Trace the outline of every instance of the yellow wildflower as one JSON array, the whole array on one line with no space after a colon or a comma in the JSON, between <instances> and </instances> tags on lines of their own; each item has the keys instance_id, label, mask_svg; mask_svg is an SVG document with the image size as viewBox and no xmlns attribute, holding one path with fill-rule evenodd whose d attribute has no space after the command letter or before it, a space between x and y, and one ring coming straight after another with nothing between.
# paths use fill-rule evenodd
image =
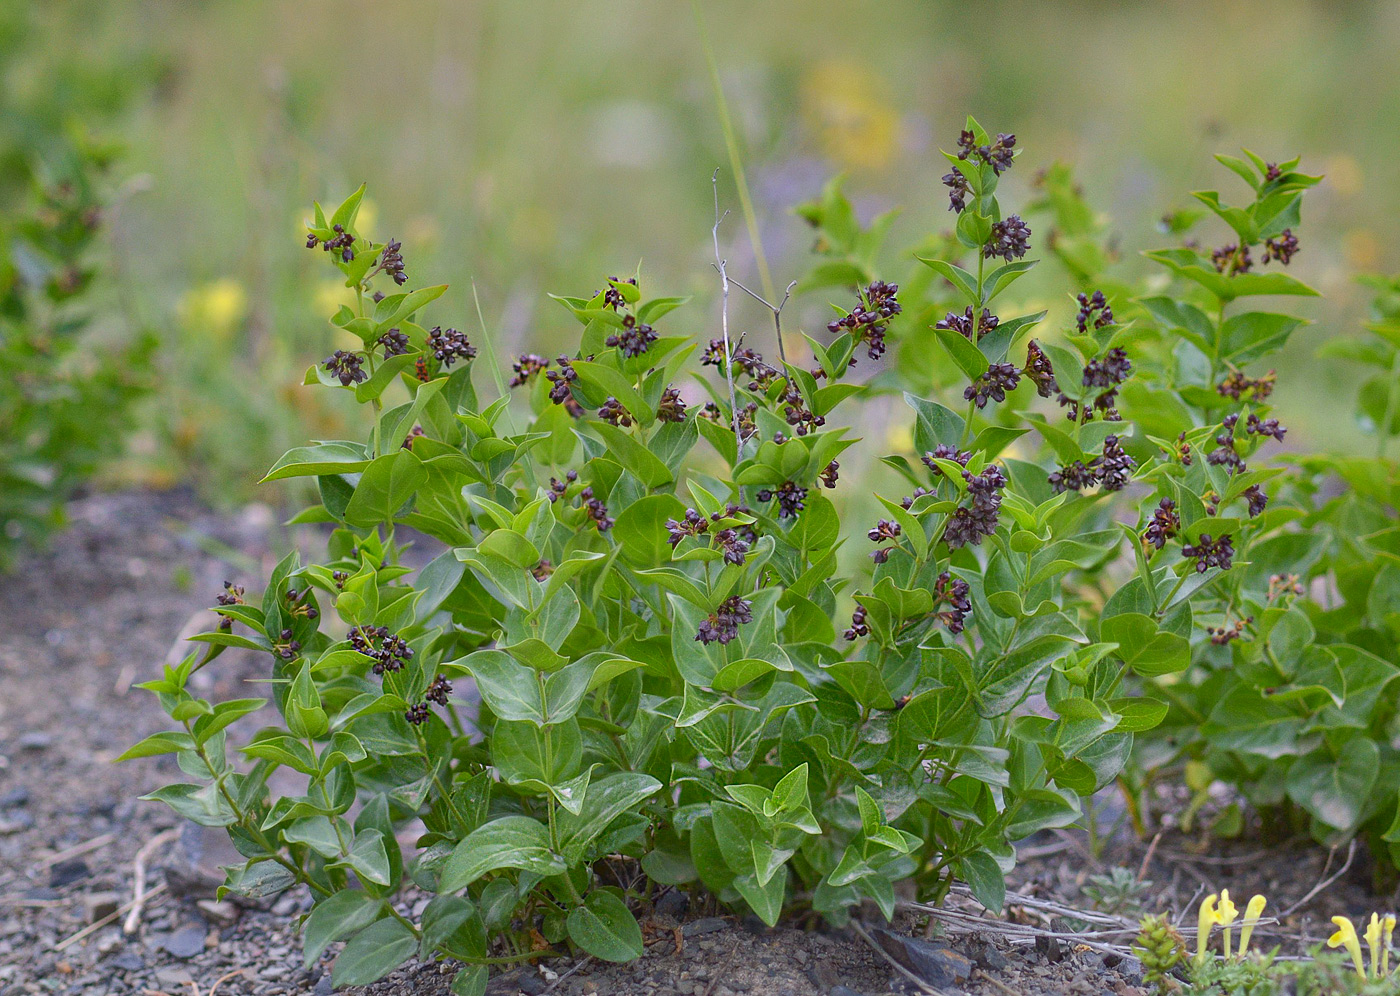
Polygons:
<instances>
[{"instance_id":1,"label":"yellow wildflower","mask_svg":"<svg viewBox=\"0 0 1400 996\"><path fill-rule=\"evenodd\" d=\"M1383 977L1389 975L1389 956L1392 937L1397 921L1395 914L1386 914L1382 919L1383 941L1381 959L1381 973Z\"/></svg>"},{"instance_id":2,"label":"yellow wildflower","mask_svg":"<svg viewBox=\"0 0 1400 996\"><path fill-rule=\"evenodd\" d=\"M1379 969L1382 928L1379 916L1373 912L1370 917L1368 924L1364 933L1364 938L1368 946L1370 955L1370 970L1373 978L1379 978Z\"/></svg>"},{"instance_id":3,"label":"yellow wildflower","mask_svg":"<svg viewBox=\"0 0 1400 996\"><path fill-rule=\"evenodd\" d=\"M1216 914L1216 922L1224 928L1223 937L1223 951L1226 958L1230 958L1231 950L1231 934L1230 925L1237 919L1238 913L1237 908L1230 899L1228 888L1221 891Z\"/></svg>"},{"instance_id":4,"label":"yellow wildflower","mask_svg":"<svg viewBox=\"0 0 1400 996\"><path fill-rule=\"evenodd\" d=\"M1256 894L1249 901L1246 908L1245 919L1241 927L1241 933L1238 953L1242 958L1246 953L1252 933L1267 902L1264 896Z\"/></svg>"},{"instance_id":5,"label":"yellow wildflower","mask_svg":"<svg viewBox=\"0 0 1400 996\"><path fill-rule=\"evenodd\" d=\"M1211 894L1204 899L1200 905L1198 913L1197 946L1197 961L1205 961L1208 941L1211 928L1218 922L1216 910L1217 894Z\"/></svg>"},{"instance_id":6,"label":"yellow wildflower","mask_svg":"<svg viewBox=\"0 0 1400 996\"><path fill-rule=\"evenodd\" d=\"M1359 940L1353 925L1349 919L1339 916L1333 916L1330 921L1339 929L1327 939L1327 946L1331 948L1344 947L1350 955L1359 977L1365 980L1365 970Z\"/></svg>"}]
</instances>

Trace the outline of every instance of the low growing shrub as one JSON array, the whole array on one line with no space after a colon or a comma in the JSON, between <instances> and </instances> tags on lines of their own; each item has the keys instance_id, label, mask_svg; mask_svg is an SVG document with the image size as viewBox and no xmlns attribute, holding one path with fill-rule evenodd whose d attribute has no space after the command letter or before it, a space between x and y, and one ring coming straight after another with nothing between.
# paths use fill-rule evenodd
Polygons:
<instances>
[{"instance_id":1,"label":"low growing shrub","mask_svg":"<svg viewBox=\"0 0 1400 996\"><path fill-rule=\"evenodd\" d=\"M1302 192L1316 181L1287 164L1228 160L1255 194L1245 209L1207 202L1243 234L1227 253L1167 249L1153 258L1220 299L1212 314L1194 308L1192 292L1135 302L1082 289L1075 323L1028 338L1045 314L1009 315L1004 292L1032 267L1030 225L998 202L998 181L1021 150L969 120L945 174L956 235L926 243L917 279L897 287L872 272L889 218L862 228L837 184L800 213L819 230L821 260L802 286L842 288L827 332L758 352L759 333L734 336L725 309L700 343L679 332L681 298L645 296L639 276L609 279L591 296L556 299L579 324L578 338L552 356L519 356L509 385L489 345L425 317L446 287L404 289L413 259L356 233L357 191L328 216L317 206L306 244L342 273L359 302L331 318L356 343L310 368L307 384L355 394L367 414L363 439L318 442L287 452L266 479L314 478L322 501L296 518L329 529L326 557L309 564L289 554L256 599L233 587L219 597L220 629L194 638L208 647L149 683L177 725L132 747L126 758L173 753L190 780L152 793L186 818L227 829L247 862L229 870L227 889L258 896L304 881L318 900L304 927L308 963L337 941L336 984L370 982L413 955L461 960L454 992L481 993L490 965L533 959L566 943L610 961L639 956L643 938L633 912L659 886L702 886L721 901L772 923L787 909L842 921L864 899L893 915L897 886L937 902L958 878L990 909L1001 907L1015 840L1080 819L1082 798L1113 782L1169 704L1135 690L1190 666L1199 613L1276 567L1254 551L1295 516L1266 507L1275 472L1254 466L1256 451L1283 435L1244 368L1284 341L1300 319L1228 306L1252 295L1313 293L1286 273ZM937 341L940 383L956 378L957 409L907 393L914 453L886 457L900 488L880 497L878 521L853 523L837 507L859 445L837 416L859 396L891 393L901 374L881 371L889 344L903 356ZM188 691L188 678L229 646L266 651L278 721L230 752L229 725L265 705L260 697L211 704ZM437 539L446 551L415 571L402 562L408 531ZM304 793L270 798L267 779L279 767L304 778ZM396 901L409 882L433 897L418 918ZM1251 269L1249 252L1263 239L1269 269ZM715 259L723 296L738 288ZM496 390L472 383L480 363Z\"/></svg>"}]
</instances>

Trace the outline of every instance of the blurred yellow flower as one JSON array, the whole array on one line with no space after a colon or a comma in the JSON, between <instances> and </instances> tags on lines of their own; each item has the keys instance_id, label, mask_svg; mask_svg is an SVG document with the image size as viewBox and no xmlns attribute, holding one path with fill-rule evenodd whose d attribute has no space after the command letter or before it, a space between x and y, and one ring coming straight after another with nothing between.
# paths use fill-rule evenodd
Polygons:
<instances>
[{"instance_id":1,"label":"blurred yellow flower","mask_svg":"<svg viewBox=\"0 0 1400 996\"><path fill-rule=\"evenodd\" d=\"M355 221L354 230L360 235L367 237L371 234L378 218L378 210L377 203L368 197L364 197L361 201Z\"/></svg>"},{"instance_id":2,"label":"blurred yellow flower","mask_svg":"<svg viewBox=\"0 0 1400 996\"><path fill-rule=\"evenodd\" d=\"M352 289L346 287L343 280L332 279L318 282L313 289L313 303L315 311L328 319L343 305L353 308L356 302L355 294Z\"/></svg>"},{"instance_id":3,"label":"blurred yellow flower","mask_svg":"<svg viewBox=\"0 0 1400 996\"><path fill-rule=\"evenodd\" d=\"M221 340L226 339L241 324L247 313L247 295L241 283L233 279L222 279L193 287L183 295L177 306L177 317L187 331L208 334Z\"/></svg>"},{"instance_id":4,"label":"blurred yellow flower","mask_svg":"<svg viewBox=\"0 0 1400 996\"><path fill-rule=\"evenodd\" d=\"M894 453L907 453L913 450L914 438L911 429L906 425L895 424L889 428L886 438L886 447Z\"/></svg>"},{"instance_id":5,"label":"blurred yellow flower","mask_svg":"<svg viewBox=\"0 0 1400 996\"><path fill-rule=\"evenodd\" d=\"M880 97L880 85L866 67L853 61L838 61L816 66L803 82L803 114L818 137L826 154L846 168L880 169L888 165L897 150L900 124L898 112Z\"/></svg>"},{"instance_id":6,"label":"blurred yellow flower","mask_svg":"<svg viewBox=\"0 0 1400 996\"><path fill-rule=\"evenodd\" d=\"M1330 921L1339 929L1327 939L1327 946L1331 948L1344 947L1350 955L1359 977L1365 980L1365 968L1359 941L1353 925L1349 919L1339 916L1333 916Z\"/></svg>"},{"instance_id":7,"label":"blurred yellow flower","mask_svg":"<svg viewBox=\"0 0 1400 996\"><path fill-rule=\"evenodd\" d=\"M1350 196L1359 193L1363 186L1364 176L1359 162L1351 155L1340 153L1329 158L1324 165L1324 174L1327 181L1337 193L1343 196Z\"/></svg>"}]
</instances>

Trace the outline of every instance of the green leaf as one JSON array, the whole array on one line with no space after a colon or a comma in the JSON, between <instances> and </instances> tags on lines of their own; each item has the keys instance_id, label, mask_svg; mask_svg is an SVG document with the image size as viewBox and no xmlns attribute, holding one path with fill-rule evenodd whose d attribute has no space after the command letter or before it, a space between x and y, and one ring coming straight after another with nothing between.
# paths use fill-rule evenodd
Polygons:
<instances>
[{"instance_id":1,"label":"green leaf","mask_svg":"<svg viewBox=\"0 0 1400 996\"><path fill-rule=\"evenodd\" d=\"M671 494L653 494L641 498L631 504L618 515L612 532L615 539L622 546L624 555L633 563L650 567L669 560L670 546L665 522L669 519L680 519L685 514L685 506Z\"/></svg>"},{"instance_id":2,"label":"green leaf","mask_svg":"<svg viewBox=\"0 0 1400 996\"><path fill-rule=\"evenodd\" d=\"M977 288L977 280L975 275L956 265L941 259L920 256L916 254L916 258L942 276L960 292L969 305L977 308L980 304Z\"/></svg>"},{"instance_id":3,"label":"green leaf","mask_svg":"<svg viewBox=\"0 0 1400 996\"><path fill-rule=\"evenodd\" d=\"M379 918L382 911L383 901L360 890L344 889L319 902L308 917L303 928L304 965L308 968L316 962L329 945L367 927Z\"/></svg>"},{"instance_id":4,"label":"green leaf","mask_svg":"<svg viewBox=\"0 0 1400 996\"><path fill-rule=\"evenodd\" d=\"M610 891L595 890L586 897L583 905L575 907L568 913L567 924L570 939L586 952L605 961L629 962L642 956L644 948L640 927L624 902Z\"/></svg>"},{"instance_id":5,"label":"green leaf","mask_svg":"<svg viewBox=\"0 0 1400 996\"><path fill-rule=\"evenodd\" d=\"M1142 676L1153 677L1185 670L1190 664L1190 642L1179 635L1161 630L1156 621L1150 617L1139 613L1123 613L1103 620L1100 628L1105 641L1119 643L1118 652L1124 662Z\"/></svg>"},{"instance_id":6,"label":"green leaf","mask_svg":"<svg viewBox=\"0 0 1400 996\"><path fill-rule=\"evenodd\" d=\"M151 735L130 748L117 758L116 762L189 750L193 750L195 746L194 740L189 734L182 732L164 732Z\"/></svg>"},{"instance_id":7,"label":"green leaf","mask_svg":"<svg viewBox=\"0 0 1400 996\"><path fill-rule=\"evenodd\" d=\"M999 913L1004 905L1005 897L1005 879L1001 868L994 857L986 851L977 851L962 859L959 866L961 876L967 883L974 896L985 908L994 913Z\"/></svg>"},{"instance_id":8,"label":"green leaf","mask_svg":"<svg viewBox=\"0 0 1400 996\"><path fill-rule=\"evenodd\" d=\"M590 785L581 810L577 815L565 812L557 816L557 830L561 853L565 862L572 866L583 860L591 843L620 815L630 811L662 788L662 784L651 776L637 772L615 772Z\"/></svg>"},{"instance_id":9,"label":"green leaf","mask_svg":"<svg viewBox=\"0 0 1400 996\"><path fill-rule=\"evenodd\" d=\"M362 474L344 511L344 519L352 525L375 526L392 521L395 515L427 480L428 472L422 463L409 451L399 450L393 453L376 458Z\"/></svg>"},{"instance_id":10,"label":"green leaf","mask_svg":"<svg viewBox=\"0 0 1400 996\"><path fill-rule=\"evenodd\" d=\"M1334 757L1329 747L1321 747L1297 759L1289 769L1287 787L1288 797L1323 824L1343 832L1352 831L1359 824L1379 772L1379 751L1374 741L1363 734L1350 739Z\"/></svg>"},{"instance_id":11,"label":"green leaf","mask_svg":"<svg viewBox=\"0 0 1400 996\"><path fill-rule=\"evenodd\" d=\"M417 948L417 939L409 927L397 919L386 918L377 921L354 936L337 957L332 967L332 981L335 986L367 985L385 976L413 955Z\"/></svg>"},{"instance_id":12,"label":"green leaf","mask_svg":"<svg viewBox=\"0 0 1400 996\"><path fill-rule=\"evenodd\" d=\"M562 859L551 850L548 827L530 817L514 815L501 817L482 825L457 844L443 867L438 888L440 894L455 892L471 884L489 872L505 868L514 868L545 877L562 873L568 868Z\"/></svg>"},{"instance_id":13,"label":"green leaf","mask_svg":"<svg viewBox=\"0 0 1400 996\"><path fill-rule=\"evenodd\" d=\"M371 462L365 448L358 444L346 442L330 442L308 446L296 447L289 450L278 460L259 483L264 483L299 476L315 476L354 473L364 470Z\"/></svg>"},{"instance_id":14,"label":"green leaf","mask_svg":"<svg viewBox=\"0 0 1400 996\"><path fill-rule=\"evenodd\" d=\"M954 362L969 380L975 380L988 370L989 363L985 355L962 334L952 329L935 329L934 332Z\"/></svg>"}]
</instances>

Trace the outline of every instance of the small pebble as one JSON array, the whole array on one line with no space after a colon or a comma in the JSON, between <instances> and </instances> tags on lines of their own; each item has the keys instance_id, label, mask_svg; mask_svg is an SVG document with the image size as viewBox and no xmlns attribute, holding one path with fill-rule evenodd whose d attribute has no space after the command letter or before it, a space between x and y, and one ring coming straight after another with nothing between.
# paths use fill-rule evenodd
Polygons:
<instances>
[{"instance_id":1,"label":"small pebble","mask_svg":"<svg viewBox=\"0 0 1400 996\"><path fill-rule=\"evenodd\" d=\"M201 926L191 926L182 928L163 939L160 945L165 951L177 958L188 959L203 951L205 947L205 929Z\"/></svg>"}]
</instances>

